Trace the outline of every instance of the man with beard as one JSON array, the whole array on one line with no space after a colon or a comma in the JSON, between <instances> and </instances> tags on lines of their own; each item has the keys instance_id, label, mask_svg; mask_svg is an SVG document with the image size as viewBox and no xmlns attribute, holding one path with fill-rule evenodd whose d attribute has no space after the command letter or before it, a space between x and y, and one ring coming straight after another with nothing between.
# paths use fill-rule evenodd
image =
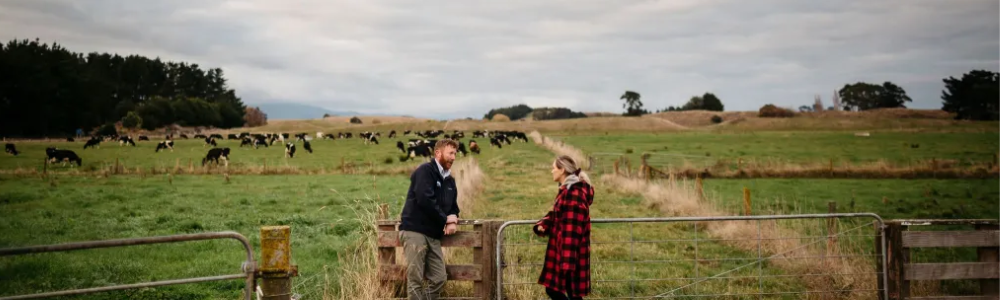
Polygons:
<instances>
[{"instance_id":1,"label":"man with beard","mask_svg":"<svg viewBox=\"0 0 1000 300\"><path fill-rule=\"evenodd\" d=\"M447 278L441 245L441 240L444 235L454 234L457 230L459 208L457 202L457 189L455 180L450 173L450 169L456 157L458 143L449 139L444 139L437 142L434 147L434 159L418 167L411 176L411 182L401 216L400 237L407 263L407 287L410 300L437 300ZM424 278L428 280L424 285Z\"/></svg>"}]
</instances>

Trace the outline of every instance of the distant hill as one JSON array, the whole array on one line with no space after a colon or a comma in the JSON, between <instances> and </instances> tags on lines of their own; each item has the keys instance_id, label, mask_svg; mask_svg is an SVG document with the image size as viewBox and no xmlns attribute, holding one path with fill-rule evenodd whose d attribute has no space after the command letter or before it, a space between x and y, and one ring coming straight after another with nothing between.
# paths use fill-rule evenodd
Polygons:
<instances>
[{"instance_id":1,"label":"distant hill","mask_svg":"<svg viewBox=\"0 0 1000 300\"><path fill-rule=\"evenodd\" d=\"M267 116L269 120L296 119L318 119L322 118L324 114L347 116L359 115L359 113L351 111L333 111L320 107L310 105L295 103L264 103L260 104L246 104L252 107L259 107Z\"/></svg>"}]
</instances>

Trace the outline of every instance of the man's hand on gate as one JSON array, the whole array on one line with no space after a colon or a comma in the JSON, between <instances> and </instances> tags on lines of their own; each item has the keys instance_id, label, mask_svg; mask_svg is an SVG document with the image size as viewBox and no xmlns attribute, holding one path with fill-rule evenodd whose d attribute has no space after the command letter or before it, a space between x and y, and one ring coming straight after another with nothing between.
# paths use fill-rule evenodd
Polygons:
<instances>
[{"instance_id":1,"label":"man's hand on gate","mask_svg":"<svg viewBox=\"0 0 1000 300\"><path fill-rule=\"evenodd\" d=\"M448 225L447 223L444 229L444 234L447 235L451 235L457 232L457 224L455 223L449 223Z\"/></svg>"}]
</instances>

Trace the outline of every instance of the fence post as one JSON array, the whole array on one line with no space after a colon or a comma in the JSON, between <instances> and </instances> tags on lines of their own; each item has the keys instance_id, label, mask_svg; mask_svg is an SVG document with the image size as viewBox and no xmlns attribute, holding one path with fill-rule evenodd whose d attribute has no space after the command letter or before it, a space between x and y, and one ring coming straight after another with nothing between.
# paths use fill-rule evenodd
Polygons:
<instances>
[{"instance_id":1,"label":"fence post","mask_svg":"<svg viewBox=\"0 0 1000 300\"><path fill-rule=\"evenodd\" d=\"M388 247L384 248L380 247L378 250L378 265L390 266L396 264L396 247ZM400 283L382 278L380 278L380 283L383 288L393 285L399 284L399 286L393 286L393 294L397 295L405 291L405 280ZM378 216L377 220L389 220L389 205L384 203L379 205ZM378 231L398 232L396 230L396 225L384 223L378 223Z\"/></svg>"},{"instance_id":2,"label":"fence post","mask_svg":"<svg viewBox=\"0 0 1000 300\"><path fill-rule=\"evenodd\" d=\"M473 282L474 296L486 300L493 299L498 291L495 291L496 277L495 262L494 262L496 247L496 234L503 221L484 221L479 224L474 225L474 229L480 233L481 239L481 246L473 248L473 262L481 266L481 280Z\"/></svg>"},{"instance_id":3,"label":"fence post","mask_svg":"<svg viewBox=\"0 0 1000 300\"><path fill-rule=\"evenodd\" d=\"M1000 250L996 247L977 247L978 261L981 262L991 262L995 263L1000 261ZM979 281L981 293L984 296L996 296L1000 295L1000 282L995 279L980 279ZM976 230L996 230L1000 229L1000 225L976 225Z\"/></svg>"},{"instance_id":4,"label":"fence post","mask_svg":"<svg viewBox=\"0 0 1000 300\"><path fill-rule=\"evenodd\" d=\"M702 178L701 177L699 173L696 177L697 190L698 194L698 200L700 201L704 201L704 195Z\"/></svg>"},{"instance_id":5,"label":"fence post","mask_svg":"<svg viewBox=\"0 0 1000 300\"><path fill-rule=\"evenodd\" d=\"M827 227L828 235L827 248L828 255L838 255L837 246L837 226L838 218L827 218ZM831 200L828 204L828 214L837 214L837 203Z\"/></svg>"},{"instance_id":6,"label":"fence post","mask_svg":"<svg viewBox=\"0 0 1000 300\"><path fill-rule=\"evenodd\" d=\"M905 278L905 266L909 261L909 251L903 248L902 237L903 230L905 226L898 222L888 222L886 225L885 236L886 242L887 268L885 276L887 276L887 284L886 288L889 298L895 300L902 300L909 298L909 283Z\"/></svg>"},{"instance_id":7,"label":"fence post","mask_svg":"<svg viewBox=\"0 0 1000 300\"><path fill-rule=\"evenodd\" d=\"M744 208L745 216L750 216L751 214L751 194L750 190L746 187L744 187L743 192Z\"/></svg>"},{"instance_id":8,"label":"fence post","mask_svg":"<svg viewBox=\"0 0 1000 300\"><path fill-rule=\"evenodd\" d=\"M885 239L885 228L881 227L878 220L872 222L875 229L876 235L874 240L876 257L875 261L876 265L877 274L883 274L885 277L887 271L884 267L883 263L886 258L881 255L883 247L882 240ZM886 291L887 288L881 277L877 278L878 300L886 300L883 291Z\"/></svg>"},{"instance_id":9,"label":"fence post","mask_svg":"<svg viewBox=\"0 0 1000 300\"><path fill-rule=\"evenodd\" d=\"M286 225L284 226L266 226L260 228L261 248L261 256L259 274L262 281L260 285L264 300L291 300L291 277L297 275L297 271L295 266L290 265L291 250L290 239L290 227Z\"/></svg>"}]
</instances>

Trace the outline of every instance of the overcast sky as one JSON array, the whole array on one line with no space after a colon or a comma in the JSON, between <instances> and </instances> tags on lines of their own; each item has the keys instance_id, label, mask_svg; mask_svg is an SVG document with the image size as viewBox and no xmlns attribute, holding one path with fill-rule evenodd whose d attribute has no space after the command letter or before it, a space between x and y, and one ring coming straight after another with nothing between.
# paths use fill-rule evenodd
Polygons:
<instances>
[{"instance_id":1,"label":"overcast sky","mask_svg":"<svg viewBox=\"0 0 1000 300\"><path fill-rule=\"evenodd\" d=\"M912 108L940 108L941 79L977 69L998 70L1000 56L1000 5L997 0L847 0L825 1L793 0L546 1L528 0L482 1L336 1L76 0L4 0L0 2L0 38L54 40L76 52L113 52L197 63L206 68L222 67L230 84L247 103L292 102L366 113L403 114L433 118L480 117L490 108L524 103L533 106L561 106L583 111L622 111L619 96L626 90L639 91L648 110L683 104L692 96L710 91L723 100L727 110L754 110L767 103L795 107L811 103L816 93L828 104L834 91L850 81L893 82L903 87L913 99Z\"/></svg>"}]
</instances>

